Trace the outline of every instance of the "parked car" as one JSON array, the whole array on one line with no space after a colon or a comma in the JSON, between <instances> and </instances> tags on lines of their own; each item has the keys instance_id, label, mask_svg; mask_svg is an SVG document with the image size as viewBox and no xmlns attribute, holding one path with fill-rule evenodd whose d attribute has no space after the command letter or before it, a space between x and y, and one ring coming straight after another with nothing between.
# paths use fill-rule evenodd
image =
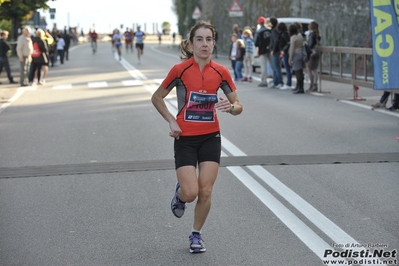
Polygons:
<instances>
[{"instance_id":1,"label":"parked car","mask_svg":"<svg viewBox=\"0 0 399 266\"><path fill-rule=\"evenodd\" d=\"M287 24L287 28L288 27L295 22L299 22L302 24L302 28L304 33L308 31L308 25L315 19L305 18L287 17L283 17L285 18L277 18L278 22L283 22ZM260 61L259 56L255 56L253 64L253 72L256 72L256 68L260 68ZM282 66L282 70L284 73L284 69Z\"/></svg>"}]
</instances>

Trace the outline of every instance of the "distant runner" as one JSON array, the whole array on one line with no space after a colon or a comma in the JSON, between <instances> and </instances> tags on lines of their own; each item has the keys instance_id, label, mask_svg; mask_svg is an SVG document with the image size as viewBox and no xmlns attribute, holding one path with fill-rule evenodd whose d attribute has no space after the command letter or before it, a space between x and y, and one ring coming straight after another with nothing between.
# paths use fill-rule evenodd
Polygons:
<instances>
[{"instance_id":1,"label":"distant runner","mask_svg":"<svg viewBox=\"0 0 399 266\"><path fill-rule=\"evenodd\" d=\"M98 35L95 31L94 29L90 36L91 40L91 46L93 51L93 55L96 52L97 48L97 41Z\"/></svg>"},{"instance_id":2,"label":"distant runner","mask_svg":"<svg viewBox=\"0 0 399 266\"><path fill-rule=\"evenodd\" d=\"M122 34L121 35L119 30L116 30L114 35L113 36L112 40L114 41L115 47L119 56L119 60L121 60L121 56L122 44L123 35Z\"/></svg>"},{"instance_id":3,"label":"distant runner","mask_svg":"<svg viewBox=\"0 0 399 266\"><path fill-rule=\"evenodd\" d=\"M130 50L133 54L133 42L134 34L132 30L128 28L126 28L126 30L124 34L125 41L125 45L126 53L130 52L129 51L129 47L130 49Z\"/></svg>"},{"instance_id":4,"label":"distant runner","mask_svg":"<svg viewBox=\"0 0 399 266\"><path fill-rule=\"evenodd\" d=\"M134 35L136 39L136 43L135 48L136 46L138 60L138 64L140 64L141 55L143 55L144 44L143 42L145 38L145 33L140 30L141 27L139 26L137 26L137 30Z\"/></svg>"}]
</instances>

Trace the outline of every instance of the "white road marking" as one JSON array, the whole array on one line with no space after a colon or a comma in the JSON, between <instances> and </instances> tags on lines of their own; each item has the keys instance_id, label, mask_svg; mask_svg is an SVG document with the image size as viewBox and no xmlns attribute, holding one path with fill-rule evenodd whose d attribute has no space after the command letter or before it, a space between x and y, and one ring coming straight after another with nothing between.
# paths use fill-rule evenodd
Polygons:
<instances>
[{"instance_id":1,"label":"white road marking","mask_svg":"<svg viewBox=\"0 0 399 266\"><path fill-rule=\"evenodd\" d=\"M399 114L397 112L387 111L383 109L374 108L370 106L362 104L357 103L352 101L344 100L338 100L341 102L351 105L359 107L366 109L371 110L382 113L397 117L399 117Z\"/></svg>"},{"instance_id":2,"label":"white road marking","mask_svg":"<svg viewBox=\"0 0 399 266\"><path fill-rule=\"evenodd\" d=\"M30 86L22 87L18 88L21 89L25 91L33 91L37 90L37 85L34 85Z\"/></svg>"},{"instance_id":3,"label":"white road marking","mask_svg":"<svg viewBox=\"0 0 399 266\"><path fill-rule=\"evenodd\" d=\"M108 87L108 83L104 81L102 82L89 82L88 85L89 88L97 88Z\"/></svg>"},{"instance_id":4,"label":"white road marking","mask_svg":"<svg viewBox=\"0 0 399 266\"><path fill-rule=\"evenodd\" d=\"M278 217L292 232L316 254L320 259L325 260L323 256L326 249L331 249L331 245L326 242L313 231L302 221L269 192L241 167L228 167L226 168L251 191L254 195ZM331 264L323 264L327 266Z\"/></svg>"},{"instance_id":5,"label":"white road marking","mask_svg":"<svg viewBox=\"0 0 399 266\"><path fill-rule=\"evenodd\" d=\"M51 88L54 90L59 90L70 89L72 88L72 84L59 84L61 85L56 85Z\"/></svg>"},{"instance_id":6,"label":"white road marking","mask_svg":"<svg viewBox=\"0 0 399 266\"><path fill-rule=\"evenodd\" d=\"M165 79L154 79L154 82L160 85L164 80Z\"/></svg>"},{"instance_id":7,"label":"white road marking","mask_svg":"<svg viewBox=\"0 0 399 266\"><path fill-rule=\"evenodd\" d=\"M147 77L140 72L140 71L135 68L127 61L122 57L120 61L119 58L119 57L116 52L114 56L115 58L115 59L119 61L126 70L128 70L128 72L131 76L137 80L147 80Z\"/></svg>"},{"instance_id":8,"label":"white road marking","mask_svg":"<svg viewBox=\"0 0 399 266\"><path fill-rule=\"evenodd\" d=\"M9 106L23 94L24 94L25 91L23 90L18 89L16 92L7 102L3 103L0 107L0 114L3 111Z\"/></svg>"},{"instance_id":9,"label":"white road marking","mask_svg":"<svg viewBox=\"0 0 399 266\"><path fill-rule=\"evenodd\" d=\"M126 80L122 81L122 84L125 86L142 86L143 84L144 83L140 80Z\"/></svg>"}]
</instances>

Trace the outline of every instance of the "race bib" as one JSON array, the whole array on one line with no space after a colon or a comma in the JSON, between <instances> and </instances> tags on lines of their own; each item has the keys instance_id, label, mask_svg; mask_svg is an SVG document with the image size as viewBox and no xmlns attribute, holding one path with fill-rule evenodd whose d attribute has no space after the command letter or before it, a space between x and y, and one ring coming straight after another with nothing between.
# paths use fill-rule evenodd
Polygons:
<instances>
[{"instance_id":1,"label":"race bib","mask_svg":"<svg viewBox=\"0 0 399 266\"><path fill-rule=\"evenodd\" d=\"M218 101L217 94L204 94L196 92L191 92L190 94L189 101L186 108L184 117L185 121L198 122L215 122L214 113L214 106Z\"/></svg>"}]
</instances>

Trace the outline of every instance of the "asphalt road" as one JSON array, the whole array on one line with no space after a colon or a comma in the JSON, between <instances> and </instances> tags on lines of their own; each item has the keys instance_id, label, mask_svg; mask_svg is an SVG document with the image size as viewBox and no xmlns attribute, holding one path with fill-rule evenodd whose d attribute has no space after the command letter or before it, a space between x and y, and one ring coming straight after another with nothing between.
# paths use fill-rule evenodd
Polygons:
<instances>
[{"instance_id":1,"label":"asphalt road","mask_svg":"<svg viewBox=\"0 0 399 266\"><path fill-rule=\"evenodd\" d=\"M156 44L146 43L143 60L138 64L135 54L124 54L121 62L113 54L109 43L100 43L97 55L93 55L88 45L77 46L70 54L70 60L51 69L46 85L15 90L15 95L2 105L0 110L0 265L250 265L332 265L336 264L378 265L387 259L396 265L399 242L398 172L399 166L399 126L397 113L370 110L368 103L379 99L380 93L370 90L363 92L369 101L355 103L345 100L350 94L345 86L324 82L327 94L295 95L287 91L256 87L258 82L237 84L239 96L245 111L236 117L223 113L218 114L222 129L223 161L214 190L212 210L202 231L208 252L198 255L188 253L188 236L191 229L194 205L190 204L182 219L172 216L169 206L176 177L173 168L173 141L168 135L168 126L151 104L150 97L172 66L179 62L176 50L165 44L160 47ZM173 94L166 100L171 111L176 112L176 100ZM218 58L218 62L229 66L227 58Z\"/></svg>"}]
</instances>

